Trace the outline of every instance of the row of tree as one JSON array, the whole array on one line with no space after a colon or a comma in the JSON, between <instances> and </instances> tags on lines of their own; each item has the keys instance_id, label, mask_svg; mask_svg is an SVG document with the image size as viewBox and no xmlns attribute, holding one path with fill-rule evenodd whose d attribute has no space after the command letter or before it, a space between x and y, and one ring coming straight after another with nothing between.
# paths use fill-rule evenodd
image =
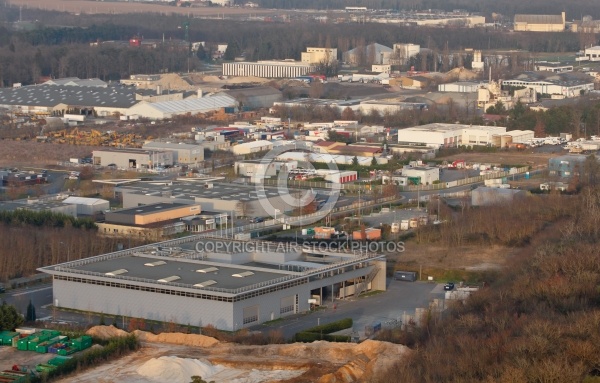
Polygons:
<instances>
[{"instance_id":1,"label":"row of tree","mask_svg":"<svg viewBox=\"0 0 600 383\"><path fill-rule=\"evenodd\" d=\"M600 266L597 253L597 244L600 239L600 191L595 187L588 187L580 195L557 197L559 200L548 200L546 206L536 200L545 201L545 196L530 197L531 207L504 205L504 215L488 214L488 209L480 213L486 218L476 222L496 226L497 230L491 235L512 229L515 225L527 230L520 222L525 220L542 229L523 243L518 254L489 286L472 295L467 301L453 304L440 321L435 313L429 314L419 326L404 332L387 333L385 339L392 339L412 346L415 350L400 357L396 366L373 381L379 383L404 382L408 383L435 382L596 382L598 375L598 354L600 350L600 311L598 307L598 286L600 282ZM566 214L548 214L552 209L561 210L562 203L572 207ZM463 222L466 232L474 223L467 220ZM456 247L449 247L451 254L456 254ZM517 209L524 209L524 213L513 213ZM503 221L504 225L490 223Z\"/></svg>"},{"instance_id":2,"label":"row of tree","mask_svg":"<svg viewBox=\"0 0 600 383\"><path fill-rule=\"evenodd\" d=\"M247 60L299 58L307 46L333 47L338 49L338 59L342 60L342 52L356 48L366 48L371 43L376 42L390 47L397 42L414 43L430 49L432 53L418 57L410 63L420 70L448 70L456 66L469 65L470 56L453 52L467 47L477 49L520 49L538 52L571 52L597 42L597 36L589 34L565 33L516 33L484 28L475 30L467 28L443 28L403 26L379 24L331 24L306 21L289 23L271 23L189 19L179 16L147 15L114 15L109 22L101 14L76 17L54 12L41 13L38 9L39 17L48 23L78 26L70 28L46 27L40 23L32 31L14 31L0 26L0 84L9 85L14 82L35 83L40 75L58 77L72 76L116 79L136 73L156 73L167 71L197 70L201 68L198 57L202 60L211 58L211 43L228 42L225 58L230 59L243 55ZM183 21L189 22L189 40L208 42L207 49L202 49L188 62L189 50L185 45L172 43L171 39L184 39L184 33L180 27ZM135 36L145 39L156 39L156 48L145 50L123 44L102 44L103 42L117 40L126 41Z\"/></svg>"},{"instance_id":3,"label":"row of tree","mask_svg":"<svg viewBox=\"0 0 600 383\"><path fill-rule=\"evenodd\" d=\"M458 122L485 125L486 121L469 106L461 106L451 101L450 104L432 105L425 109L388 111L381 113L374 109L366 115L360 111L347 108L341 111L337 108L312 105L296 106L277 106L273 108L273 115L285 120L289 118L293 121L331 121L339 119L346 120L356 120L363 124L373 124L401 128L438 122L445 123L451 123ZM594 96L585 96L578 99L576 103L551 108L545 111L535 111L528 108L523 103L517 103L515 107L508 111L500 104L487 112L502 114L506 116L506 120L499 123L509 130L534 130L537 137L556 136L562 133L572 133L575 138L593 135L600 135L600 104ZM344 139L334 135L337 140L346 141Z\"/></svg>"}]
</instances>

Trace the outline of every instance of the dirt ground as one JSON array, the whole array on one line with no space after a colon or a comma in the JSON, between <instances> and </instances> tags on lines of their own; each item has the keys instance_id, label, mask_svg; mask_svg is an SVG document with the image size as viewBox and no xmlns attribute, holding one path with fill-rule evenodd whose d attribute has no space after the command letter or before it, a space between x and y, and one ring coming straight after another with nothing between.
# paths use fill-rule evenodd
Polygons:
<instances>
[{"instance_id":1,"label":"dirt ground","mask_svg":"<svg viewBox=\"0 0 600 383\"><path fill-rule=\"evenodd\" d=\"M464 160L468 163L496 164L507 165L531 165L535 167L546 167L548 163L548 159L558 155L554 153L538 153L531 150L525 150L521 151L502 151L494 153L463 153L439 158L451 162L457 160Z\"/></svg>"},{"instance_id":2,"label":"dirt ground","mask_svg":"<svg viewBox=\"0 0 600 383\"><path fill-rule=\"evenodd\" d=\"M35 369L36 364L45 363L50 359L57 355L51 354L42 354L31 351L21 351L12 347L4 346L0 348L0 371L5 370L10 370L14 364L31 369Z\"/></svg>"},{"instance_id":3,"label":"dirt ground","mask_svg":"<svg viewBox=\"0 0 600 383\"><path fill-rule=\"evenodd\" d=\"M333 383L354 382L363 377L370 377L375 372L389 367L399 356L408 351L405 347L384 342L368 341L358 345L349 343L333 344L326 342L302 343L279 345L255 346L246 346L230 343L217 344L210 347L202 347L172 344L143 342L140 350L124 357L58 381L62 383L69 383L75 381L79 383L110 383L117 382L140 383L155 383L159 377L152 375L145 375L140 371L160 357L195 359L210 364L218 370L207 379L218 383L283 383Z\"/></svg>"},{"instance_id":4,"label":"dirt ground","mask_svg":"<svg viewBox=\"0 0 600 383\"><path fill-rule=\"evenodd\" d=\"M54 165L59 161L68 162L70 157L79 158L90 155L92 151L97 149L96 147L86 146L79 146L63 144L41 143L30 141L22 141L0 140L0 167L13 166L43 166Z\"/></svg>"},{"instance_id":5,"label":"dirt ground","mask_svg":"<svg viewBox=\"0 0 600 383\"><path fill-rule=\"evenodd\" d=\"M79 14L115 14L138 13L151 13L172 14L172 13L198 16L239 15L247 15L270 14L275 13L271 10L251 8L204 7L179 7L156 4L133 2L107 2L74 0L11 0L10 4L14 6L20 6L50 10L64 11Z\"/></svg>"},{"instance_id":6,"label":"dirt ground","mask_svg":"<svg viewBox=\"0 0 600 383\"><path fill-rule=\"evenodd\" d=\"M479 246L465 246L449 249L444 247L432 245L420 245L409 241L406 245L406 250L391 260L402 263L413 263L428 267L450 269L481 270L488 269L495 269L504 266L511 258L517 250L500 246L495 246L483 248Z\"/></svg>"}]
</instances>

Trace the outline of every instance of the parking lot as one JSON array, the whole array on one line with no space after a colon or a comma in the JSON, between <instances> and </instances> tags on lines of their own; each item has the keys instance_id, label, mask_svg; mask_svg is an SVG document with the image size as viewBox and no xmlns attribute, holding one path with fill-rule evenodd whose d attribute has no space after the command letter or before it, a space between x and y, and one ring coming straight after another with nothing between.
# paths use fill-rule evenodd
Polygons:
<instances>
[{"instance_id":1,"label":"parking lot","mask_svg":"<svg viewBox=\"0 0 600 383\"><path fill-rule=\"evenodd\" d=\"M299 314L288 318L274 325L262 325L256 326L251 329L267 333L274 330L280 330L286 338L290 338L297 332L310 327L335 321L346 318L352 318L354 322L352 330L360 336L364 336L365 327L376 322L382 323L401 320L404 315L414 315L417 308L426 308L431 300L444 297L443 284L438 284L426 282L407 282L388 279L387 291L352 300L338 300L323 302L324 306L318 310L307 314Z\"/></svg>"}]
</instances>

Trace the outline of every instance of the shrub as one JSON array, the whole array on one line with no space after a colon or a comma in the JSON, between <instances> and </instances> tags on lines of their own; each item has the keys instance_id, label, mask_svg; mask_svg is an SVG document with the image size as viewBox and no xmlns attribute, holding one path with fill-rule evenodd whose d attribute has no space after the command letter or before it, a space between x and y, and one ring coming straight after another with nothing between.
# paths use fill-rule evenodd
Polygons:
<instances>
[{"instance_id":1,"label":"shrub","mask_svg":"<svg viewBox=\"0 0 600 383\"><path fill-rule=\"evenodd\" d=\"M297 333L294 338L295 341L300 342L312 342L318 340L325 340L333 342L350 342L350 336L342 335L328 335L332 333L353 327L353 320L350 318L346 318L341 320L313 327Z\"/></svg>"}]
</instances>

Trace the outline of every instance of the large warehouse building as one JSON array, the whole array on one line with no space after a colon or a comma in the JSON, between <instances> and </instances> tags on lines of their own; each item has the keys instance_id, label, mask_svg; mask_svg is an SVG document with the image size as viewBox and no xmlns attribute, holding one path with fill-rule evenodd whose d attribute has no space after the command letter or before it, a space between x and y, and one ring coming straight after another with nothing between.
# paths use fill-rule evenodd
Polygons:
<instances>
[{"instance_id":1,"label":"large warehouse building","mask_svg":"<svg viewBox=\"0 0 600 383\"><path fill-rule=\"evenodd\" d=\"M213 95L215 96L193 98L181 100L156 102L151 103L146 101L142 101L130 108L127 112L127 116L134 116L152 119L168 119L176 116L189 114L194 115L198 114L218 111L227 108L232 108L236 106L237 102L234 98L227 95Z\"/></svg>"},{"instance_id":2,"label":"large warehouse building","mask_svg":"<svg viewBox=\"0 0 600 383\"><path fill-rule=\"evenodd\" d=\"M53 276L53 302L58 307L153 320L200 326L212 325L219 329L233 331L290 315L309 311L312 305L320 305L330 301L359 295L365 291L386 289L385 255L365 252L347 253L340 252L332 253L308 249L304 246L291 247L281 250L281 244L262 242L219 240L196 236L140 247L38 269Z\"/></svg>"},{"instance_id":3,"label":"large warehouse building","mask_svg":"<svg viewBox=\"0 0 600 383\"><path fill-rule=\"evenodd\" d=\"M521 14L516 14L514 18L514 31L546 32L561 32L565 30L566 21L565 18L565 12L563 12L559 15L543 15Z\"/></svg>"},{"instance_id":4,"label":"large warehouse building","mask_svg":"<svg viewBox=\"0 0 600 383\"><path fill-rule=\"evenodd\" d=\"M247 62L241 62L223 63L223 76L252 76L264 78L292 78L305 75L315 71L316 67L312 64L290 60L285 60L281 61L269 61Z\"/></svg>"},{"instance_id":5,"label":"large warehouse building","mask_svg":"<svg viewBox=\"0 0 600 383\"><path fill-rule=\"evenodd\" d=\"M434 123L398 130L398 141L400 145L430 147L435 148L446 147L469 146L483 146L506 147L513 143L524 143L534 137L534 131L524 131L520 130L507 132L505 127L439 123Z\"/></svg>"},{"instance_id":6,"label":"large warehouse building","mask_svg":"<svg viewBox=\"0 0 600 383\"><path fill-rule=\"evenodd\" d=\"M204 147L200 145L181 143L162 142L158 141L144 143L142 149L152 150L173 151L173 162L180 164L197 164L200 162L204 161Z\"/></svg>"},{"instance_id":7,"label":"large warehouse building","mask_svg":"<svg viewBox=\"0 0 600 383\"><path fill-rule=\"evenodd\" d=\"M92 156L94 165L108 166L111 165L121 169L130 169L153 168L157 166L173 166L173 150L149 150L128 148L130 149L118 149L94 150Z\"/></svg>"}]
</instances>

